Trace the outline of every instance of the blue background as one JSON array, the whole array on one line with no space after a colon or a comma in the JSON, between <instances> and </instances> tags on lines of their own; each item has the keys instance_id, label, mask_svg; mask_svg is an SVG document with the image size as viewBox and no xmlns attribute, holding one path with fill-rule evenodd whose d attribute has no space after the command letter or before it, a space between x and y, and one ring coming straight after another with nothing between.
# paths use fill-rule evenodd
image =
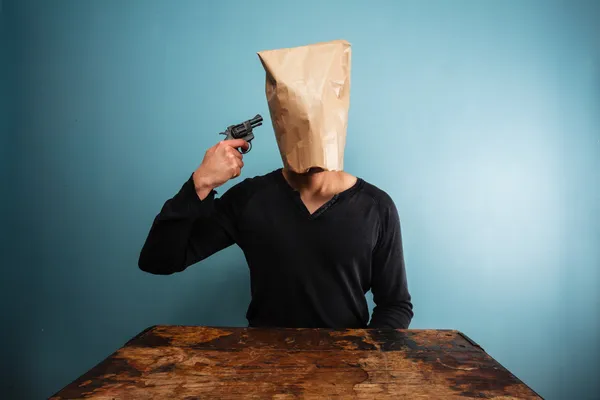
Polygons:
<instances>
[{"instance_id":1,"label":"blue background","mask_svg":"<svg viewBox=\"0 0 600 400\"><path fill-rule=\"evenodd\" d=\"M416 309L412 328L451 328L463 331L506 367L547 399L593 399L600 393L600 23L600 2L552 1L161 1L3 1L1 5L1 205L2 395L17 399L42 398L59 390L146 327L155 324L244 325L249 293L248 272L240 250L234 246L179 274L161 278L138 271L137 257L154 216L199 164L206 149L220 139L217 134L227 126L261 113L267 119L245 160L244 178L265 173L281 165L264 95L264 72L255 52L341 38L353 43L351 104L346 161L347 170L386 190L396 202L401 216L409 281Z\"/></svg>"}]
</instances>

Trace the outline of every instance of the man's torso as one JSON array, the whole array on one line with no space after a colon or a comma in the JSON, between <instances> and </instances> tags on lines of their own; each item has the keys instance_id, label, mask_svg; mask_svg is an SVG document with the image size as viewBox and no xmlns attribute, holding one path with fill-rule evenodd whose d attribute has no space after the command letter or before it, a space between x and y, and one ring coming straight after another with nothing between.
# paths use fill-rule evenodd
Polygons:
<instances>
[{"instance_id":1,"label":"man's torso","mask_svg":"<svg viewBox=\"0 0 600 400\"><path fill-rule=\"evenodd\" d=\"M370 289L371 263L372 252L377 242L380 226L380 190L359 178L352 187L336 195L311 214L301 199L299 194L288 185L279 169L268 174L254 178L243 183L250 194L245 201L235 223L234 239L243 251L250 269L252 292L252 299L247 316L251 325L271 326L276 325L307 327L335 326L344 327L364 327L368 322L368 311L364 293Z\"/></svg>"}]
</instances>

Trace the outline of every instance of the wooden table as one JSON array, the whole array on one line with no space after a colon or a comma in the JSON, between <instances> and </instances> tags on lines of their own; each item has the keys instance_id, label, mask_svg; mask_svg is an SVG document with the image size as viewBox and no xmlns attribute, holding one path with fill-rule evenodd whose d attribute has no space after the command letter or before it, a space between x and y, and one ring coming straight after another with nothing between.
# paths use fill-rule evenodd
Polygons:
<instances>
[{"instance_id":1,"label":"wooden table","mask_svg":"<svg viewBox=\"0 0 600 400\"><path fill-rule=\"evenodd\" d=\"M481 347L460 332L452 330L355 330L295 329L222 328L182 326L154 326L142 332L110 356L55 395L51 399L180 399L227 398L286 399L292 398L425 399L483 398L488 399L541 399L538 395L485 352Z\"/></svg>"}]
</instances>

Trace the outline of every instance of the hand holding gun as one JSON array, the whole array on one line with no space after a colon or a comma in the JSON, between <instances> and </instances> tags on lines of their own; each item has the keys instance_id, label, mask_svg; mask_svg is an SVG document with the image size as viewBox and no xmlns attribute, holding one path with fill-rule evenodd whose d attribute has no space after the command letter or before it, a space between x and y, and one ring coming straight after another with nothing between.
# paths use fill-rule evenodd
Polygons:
<instances>
[{"instance_id":1,"label":"hand holding gun","mask_svg":"<svg viewBox=\"0 0 600 400\"><path fill-rule=\"evenodd\" d=\"M254 137L253 132L253 128L262 125L262 118L259 114L252 119L237 125L230 126L221 134L226 135L226 139L219 142L207 150L201 164L196 170L193 175L194 186L197 194L201 201L205 199L212 190L222 185L228 181L241 175L241 170L244 165L242 158L244 154L249 153L251 146L251 141Z\"/></svg>"},{"instance_id":2,"label":"hand holding gun","mask_svg":"<svg viewBox=\"0 0 600 400\"><path fill-rule=\"evenodd\" d=\"M247 150L243 149L237 149L243 154L247 153L252 149L251 140L254 139L253 128L263 125L262 124L263 119L258 113L254 118L237 125L232 125L227 128L225 132L219 133L226 136L225 140L242 139L248 142L248 146Z\"/></svg>"}]
</instances>

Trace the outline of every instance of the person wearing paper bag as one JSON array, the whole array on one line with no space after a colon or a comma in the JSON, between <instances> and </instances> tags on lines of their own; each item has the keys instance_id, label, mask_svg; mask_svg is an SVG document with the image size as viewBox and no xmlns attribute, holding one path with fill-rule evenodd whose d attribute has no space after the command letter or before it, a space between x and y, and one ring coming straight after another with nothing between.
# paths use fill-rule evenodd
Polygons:
<instances>
[{"instance_id":1,"label":"person wearing paper bag","mask_svg":"<svg viewBox=\"0 0 600 400\"><path fill-rule=\"evenodd\" d=\"M413 306L408 288L399 217L393 201L387 193L362 179L346 173L343 167L349 104L351 53L350 44L342 39L303 46L258 52L266 73L266 95L283 167L260 176L244 179L217 198L215 189L242 173L243 157L238 148L248 148L243 140L221 141L207 151L202 162L174 197L166 201L153 223L140 255L138 266L148 273L166 275L180 272L235 243L243 250L250 272L252 298L246 316L251 327L360 328L408 328L413 316ZM365 293L371 289L375 306L370 318Z\"/></svg>"}]
</instances>

